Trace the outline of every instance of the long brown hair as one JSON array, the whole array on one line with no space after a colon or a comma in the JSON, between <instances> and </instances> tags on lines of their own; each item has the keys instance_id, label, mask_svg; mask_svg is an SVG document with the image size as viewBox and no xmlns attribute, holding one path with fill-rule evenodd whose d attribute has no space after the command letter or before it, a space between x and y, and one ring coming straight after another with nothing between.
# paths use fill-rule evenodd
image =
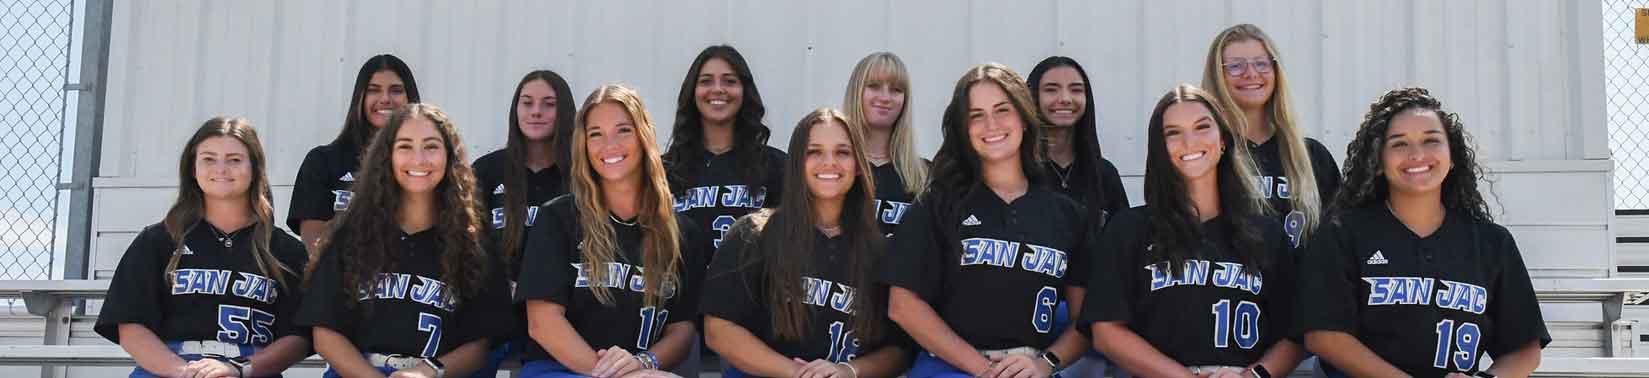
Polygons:
<instances>
[{"instance_id":1,"label":"long brown hair","mask_svg":"<svg viewBox=\"0 0 1649 378\"><path fill-rule=\"evenodd\" d=\"M771 129L762 122L766 109L749 65L742 55L730 45L716 45L707 47L696 56L683 80L678 93L676 114L668 147L662 158L677 175L668 178L682 185L699 170L704 168L702 163L709 157L704 147L703 125L702 113L698 110L695 92L699 76L706 62L712 59L719 59L728 63L740 80L742 91L742 100L733 125L734 143L730 152L736 161L743 164L736 176L752 185L759 185L767 180L767 155L764 149L771 133Z\"/></svg>"},{"instance_id":2,"label":"long brown hair","mask_svg":"<svg viewBox=\"0 0 1649 378\"><path fill-rule=\"evenodd\" d=\"M199 127L186 144L179 161L179 182L177 199L168 211L163 222L164 228L176 245L164 271L163 282L171 283L185 247L186 236L198 226L203 218L206 204L203 191L195 177L197 147L211 137L227 137L239 141L247 150L251 181L246 198L247 204L253 217L251 224L253 257L260 271L264 276L275 280L283 287L287 287L285 274L294 272L292 268L285 265L274 256L271 250L270 241L275 231L270 188L266 173L264 152L256 132L251 123L245 118L219 117L209 119Z\"/></svg>"},{"instance_id":3,"label":"long brown hair","mask_svg":"<svg viewBox=\"0 0 1649 378\"><path fill-rule=\"evenodd\" d=\"M734 225L729 235L745 242L739 272L760 264L764 275L766 304L770 310L773 332L781 339L798 340L807 333L808 312L803 302L802 274L813 271L816 233L815 214L812 195L806 184L806 158L788 158L782 189L786 199L777 210L762 210L742 218ZM875 265L886 249L886 239L881 235L875 218L874 183L865 153L863 133L857 128L849 127L845 115L834 109L820 108L805 116L793 130L788 151L791 156L805 156L812 129L839 124L848 134L853 151L856 175L844 202L840 222L850 274L848 285L857 288L849 308L852 315L851 328L861 340L879 340L882 335L881 325L886 313L883 305L887 290L872 290Z\"/></svg>"},{"instance_id":4,"label":"long brown hair","mask_svg":"<svg viewBox=\"0 0 1649 378\"><path fill-rule=\"evenodd\" d=\"M1256 194L1253 165L1243 138L1231 125L1231 113L1217 104L1208 92L1188 84L1181 84L1162 96L1151 114L1147 129L1148 145L1144 188L1146 202L1149 206L1153 248L1148 253L1155 259L1168 260L1170 271L1178 272L1183 265L1183 261L1195 255L1203 234L1195 203L1191 200L1188 187L1169 156L1164 135L1164 116L1170 106L1183 103L1197 104L1206 107L1217 125L1224 148L1216 167L1220 213L1232 232L1226 232L1233 240L1216 241L1234 247L1239 262L1257 272L1267 267L1262 256L1267 253L1260 237L1263 233L1253 219L1264 214L1265 203Z\"/></svg>"},{"instance_id":5,"label":"long brown hair","mask_svg":"<svg viewBox=\"0 0 1649 378\"><path fill-rule=\"evenodd\" d=\"M515 90L508 115L508 134L505 150L505 167L502 180L504 188L504 229L501 242L501 260L512 264L524 241L528 192L525 174L527 170L525 162L529 154L526 136L521 132L517 107L522 89L527 84L534 81L545 81L556 95L556 114L551 139L551 158L555 168L564 178L568 172L567 165L569 150L565 142L571 131L575 111L571 91L565 80L553 71L539 70L530 72L523 77Z\"/></svg>"},{"instance_id":6,"label":"long brown hair","mask_svg":"<svg viewBox=\"0 0 1649 378\"><path fill-rule=\"evenodd\" d=\"M587 97L576 117L575 128L572 133L571 178L570 191L576 202L578 224L583 233L581 255L593 282L607 282L607 269L599 268L619 258L619 244L611 223L606 199L588 155L587 117L592 109L603 103L618 105L624 108L634 125L641 151L641 187L637 193L638 213L636 223L642 230L642 261L646 306L660 306L672 293L680 293L682 257L681 250L682 230L678 227L666 175L657 145L653 122L636 91L621 84L607 84L598 88ZM604 285L590 285L599 302L610 305L615 302L609 288Z\"/></svg>"},{"instance_id":7,"label":"long brown hair","mask_svg":"<svg viewBox=\"0 0 1649 378\"><path fill-rule=\"evenodd\" d=\"M944 112L941 124L943 137L940 149L936 153L928 187L918 201L927 202L941 225L942 240L957 240L960 230L962 202L976 191L978 184L983 182L983 163L969 141L968 114L971 99L969 93L974 85L984 83L996 85L1006 93L1023 126L1022 139L1019 149L1020 167L1032 188L1044 184L1042 163L1044 155L1042 147L1038 106L1032 100L1026 83L1020 75L1004 65L997 63L987 63L972 67L957 81L949 104ZM961 253L960 244L951 246L952 253Z\"/></svg>"},{"instance_id":8,"label":"long brown hair","mask_svg":"<svg viewBox=\"0 0 1649 378\"><path fill-rule=\"evenodd\" d=\"M318 249L322 255L337 253L343 262L342 286L348 294L376 288L380 274L392 270L396 263L389 252L398 250L398 237L403 231L396 222L398 209L402 206L402 188L395 179L392 158L394 143L399 130L412 118L429 120L442 138L446 153L445 175L435 188L437 213L433 229L437 234L442 269L441 280L456 293L465 296L477 294L488 265L487 256L481 246L479 207L474 200L475 179L467 162L465 150L452 121L436 105L413 103L398 109L381 131L374 136L362 159L351 205L332 222ZM316 264L311 264L310 276Z\"/></svg>"}]
</instances>

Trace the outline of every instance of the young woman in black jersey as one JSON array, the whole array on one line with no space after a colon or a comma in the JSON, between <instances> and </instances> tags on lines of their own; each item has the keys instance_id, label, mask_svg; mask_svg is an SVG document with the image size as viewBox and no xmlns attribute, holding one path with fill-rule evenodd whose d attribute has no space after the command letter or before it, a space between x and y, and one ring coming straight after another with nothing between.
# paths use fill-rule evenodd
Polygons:
<instances>
[{"instance_id":1,"label":"young woman in black jersey","mask_svg":"<svg viewBox=\"0 0 1649 378\"><path fill-rule=\"evenodd\" d=\"M935 158L929 189L920 196L896 234L880 279L889 285L889 316L927 352L918 355L908 375L914 378L936 377L1009 376L1048 377L1082 354L1088 343L1077 331L1055 327L1057 303L1068 299L1072 308L1080 308L1084 283L1082 269L1087 220L1079 204L1045 186L1041 178L1039 131L1035 108L1022 77L1006 67L995 63L971 67L958 81L942 120L944 141Z\"/></svg>"},{"instance_id":2,"label":"young woman in black jersey","mask_svg":"<svg viewBox=\"0 0 1649 378\"><path fill-rule=\"evenodd\" d=\"M869 55L859 61L850 76L844 97L842 110L850 127L856 129L865 139L864 152L867 156L876 190L874 197L876 209L874 216L883 235L891 235L918 193L922 192L928 180L929 162L916 155L915 133L910 108L910 75L902 60L891 52L877 52Z\"/></svg>"},{"instance_id":3,"label":"young woman in black jersey","mask_svg":"<svg viewBox=\"0 0 1649 378\"><path fill-rule=\"evenodd\" d=\"M521 253L528 231L535 224L540 212L540 205L566 192L565 179L567 174L568 148L566 141L571 132L575 109L570 88L561 76L550 70L538 70L527 73L519 82L512 97L507 119L507 138L505 147L476 159L473 165L477 183L477 192L484 206L483 221L487 230L487 247L505 263L504 272L513 285L520 269ZM523 331L489 354L486 366L476 372L478 376L492 376L504 358L521 349L515 344L531 342ZM525 308L517 303L516 315L524 316ZM525 318L520 318L518 323L524 324Z\"/></svg>"},{"instance_id":4,"label":"young woman in black jersey","mask_svg":"<svg viewBox=\"0 0 1649 378\"><path fill-rule=\"evenodd\" d=\"M1326 206L1340 186L1341 177L1331 153L1318 140L1306 137L1294 114L1284 62L1271 38L1255 25L1241 24L1223 30L1212 42L1207 53L1202 85L1215 99L1216 103L1231 112L1230 122L1243 138L1256 165L1260 196L1265 198L1276 219L1280 220L1293 246L1302 248L1324 216Z\"/></svg>"},{"instance_id":5,"label":"young woman in black jersey","mask_svg":"<svg viewBox=\"0 0 1649 378\"><path fill-rule=\"evenodd\" d=\"M776 210L763 210L740 218L713 261L703 304L707 344L731 365L724 370L723 377L809 377L828 378L895 377L907 368L910 354L886 316L886 289L878 290L872 279L887 245L875 219L874 187L865 156L864 139L840 111L824 108L809 113L793 130L789 151L794 158L788 164L784 187L788 200Z\"/></svg>"},{"instance_id":6,"label":"young woman in black jersey","mask_svg":"<svg viewBox=\"0 0 1649 378\"><path fill-rule=\"evenodd\" d=\"M1149 120L1145 185L1146 205L1119 213L1107 225L1094 250L1101 251L1089 275L1092 281L1080 324L1091 331L1095 348L1136 377L1269 377L1273 371L1285 377L1304 356L1293 330L1295 260L1280 226L1264 214L1263 204L1254 193L1252 168L1241 138L1210 94L1191 85L1179 85L1158 102Z\"/></svg>"},{"instance_id":7,"label":"young woman in black jersey","mask_svg":"<svg viewBox=\"0 0 1649 378\"><path fill-rule=\"evenodd\" d=\"M1307 346L1335 368L1329 376L1432 377L1526 377L1540 364L1542 348L1551 342L1527 270L1515 241L1507 229L1494 223L1477 184L1484 175L1462 121L1424 88L1401 88L1386 93L1373 103L1354 139L1348 146L1346 185L1334 202L1335 216L1320 229L1304 258L1301 294L1308 311L1303 314ZM1494 359L1490 367L1479 362L1485 353Z\"/></svg>"},{"instance_id":8,"label":"young woman in black jersey","mask_svg":"<svg viewBox=\"0 0 1649 378\"><path fill-rule=\"evenodd\" d=\"M162 222L144 228L124 253L113 277L94 330L108 340L118 344L138 362L130 377L278 377L284 370L309 354L309 338L294 322L294 315L301 301L298 272L307 264L307 256L300 242L275 227L262 146L252 125L246 119L217 117L203 123L186 144L180 157L178 196Z\"/></svg>"},{"instance_id":9,"label":"young woman in black jersey","mask_svg":"<svg viewBox=\"0 0 1649 378\"><path fill-rule=\"evenodd\" d=\"M1027 78L1033 100L1037 103L1044 133L1043 140L1048 158L1044 165L1052 175L1055 188L1085 206L1089 211L1090 218L1117 213L1129 207L1127 194L1121 183L1119 172L1113 164L1103 156L1098 137L1096 106L1090 81L1084 69L1072 58L1061 56L1051 56L1038 63L1029 74Z\"/></svg>"},{"instance_id":10,"label":"young woman in black jersey","mask_svg":"<svg viewBox=\"0 0 1649 378\"><path fill-rule=\"evenodd\" d=\"M354 195L351 186L356 180L360 157L375 132L385 125L393 112L406 104L420 102L420 97L417 84L408 65L394 55L382 54L368 59L361 67L357 74L342 131L331 143L313 148L307 153L294 181L293 191L286 222L289 229L300 236L310 251L318 251L315 245L327 228L327 223L348 207Z\"/></svg>"},{"instance_id":11,"label":"young woman in black jersey","mask_svg":"<svg viewBox=\"0 0 1649 378\"><path fill-rule=\"evenodd\" d=\"M781 201L780 183L785 156L782 151L767 145L770 130L762 121L766 111L749 66L736 49L726 45L708 46L694 59L681 85L670 143L663 156L672 192L675 196L674 210L690 219L713 236L706 246L713 250L737 218L757 209L777 206Z\"/></svg>"},{"instance_id":12,"label":"young woman in black jersey","mask_svg":"<svg viewBox=\"0 0 1649 378\"><path fill-rule=\"evenodd\" d=\"M466 163L464 147L451 120L433 104L411 104L394 112L382 131L373 136L362 161L355 203L334 220L321 243L318 260L308 271L306 299L299 314L299 324L313 327L314 347L330 365L325 377L413 377L466 376L482 365L490 341L509 336L513 330L508 284L499 261L482 248L482 222L474 198L474 177Z\"/></svg>"},{"instance_id":13,"label":"young woman in black jersey","mask_svg":"<svg viewBox=\"0 0 1649 378\"><path fill-rule=\"evenodd\" d=\"M669 370L686 360L697 340L694 322L698 317L697 304L708 256L702 234L691 221L673 212L663 166L657 151L652 121L635 90L612 83L598 88L588 96L577 115L571 136L570 193L553 200L543 207L542 226L534 227L528 238L516 298L526 301L529 334L536 343L525 349L522 377L641 377L672 376Z\"/></svg>"}]
</instances>

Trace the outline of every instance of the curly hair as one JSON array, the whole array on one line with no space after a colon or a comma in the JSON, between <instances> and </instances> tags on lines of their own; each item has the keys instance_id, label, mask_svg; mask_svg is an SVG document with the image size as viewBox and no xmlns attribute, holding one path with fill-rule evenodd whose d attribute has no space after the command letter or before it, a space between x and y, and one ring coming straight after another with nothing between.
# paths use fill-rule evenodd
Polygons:
<instances>
[{"instance_id":1,"label":"curly hair","mask_svg":"<svg viewBox=\"0 0 1649 378\"><path fill-rule=\"evenodd\" d=\"M1449 146L1449 155L1453 165L1442 185L1441 199L1445 208L1462 211L1478 222L1489 222L1493 220L1486 202L1478 189L1478 180L1484 177L1483 169L1477 162L1471 138L1457 114L1444 110L1440 101L1431 95L1427 89L1418 87L1406 87L1392 90L1382 95L1371 105L1353 140L1347 146L1347 157L1343 167L1345 183L1332 204L1335 211L1346 209L1373 206L1389 198L1389 184L1382 174L1384 163L1382 155L1386 135L1393 119L1398 115L1413 109L1422 109L1434 112L1442 124Z\"/></svg>"},{"instance_id":2,"label":"curly hair","mask_svg":"<svg viewBox=\"0 0 1649 378\"><path fill-rule=\"evenodd\" d=\"M400 129L412 118L421 118L430 121L442 137L446 153L445 175L435 189L437 215L432 230L436 232L441 264L441 279L460 297L477 295L489 265L487 256L480 243L481 233L480 211L474 199L475 180L462 143L452 121L436 105L413 103L396 110L382 131L376 134L363 156L352 205L331 223L327 237L322 240L318 249L322 255L337 253L342 260L342 287L347 294L375 289L379 275L394 268L396 262L390 252L398 249L398 237L403 231L396 222L396 215L403 202L402 189L394 177L392 157L395 140ZM306 276L313 276L314 263Z\"/></svg>"}]
</instances>

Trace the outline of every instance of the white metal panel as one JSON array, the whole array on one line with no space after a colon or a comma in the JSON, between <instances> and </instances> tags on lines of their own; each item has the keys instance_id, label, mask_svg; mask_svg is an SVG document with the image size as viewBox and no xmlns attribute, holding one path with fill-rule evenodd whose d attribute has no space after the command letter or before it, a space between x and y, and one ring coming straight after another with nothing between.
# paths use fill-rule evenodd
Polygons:
<instances>
[{"instance_id":1,"label":"white metal panel","mask_svg":"<svg viewBox=\"0 0 1649 378\"><path fill-rule=\"evenodd\" d=\"M456 118L472 158L502 146L510 93L522 73L548 67L568 78L579 103L595 85L622 80L640 89L665 141L674 118L676 96L689 61L705 44L734 43L749 60L766 103L775 146L783 147L798 116L815 107L838 106L852 64L871 51L897 52L914 71L910 105L923 155L937 150L940 118L958 74L984 60L1006 63L1025 74L1043 55L1069 55L1084 63L1094 82L1103 148L1124 174L1139 175L1144 157L1144 124L1157 97L1177 82L1199 83L1210 38L1225 26L1242 22L1257 23L1276 39L1301 125L1339 158L1372 99L1391 87L1413 84L1428 86L1467 123L1483 161L1572 161L1605 157L1601 110L1599 44L1583 36L1597 33L1597 3L1535 0L1450 2L1406 1L1380 2L1295 0L1259 2L1042 0L1022 2L916 0L912 1L784 2L721 0L655 2L493 1L465 2L296 0L279 2L119 2L115 4L97 214L98 232L128 231L161 218L157 211L110 211L121 192L173 184L179 146L202 120L218 114L243 115L258 124L269 156L270 178L285 193L306 150L337 135L357 67L368 56L391 51L411 63L426 101L439 104ZM1538 201L1509 215L1510 220L1542 218L1546 211L1572 226L1607 226L1606 215L1584 212L1607 204L1604 193L1576 192L1559 201ZM1589 233L1555 233L1557 240L1527 241L1526 245L1592 245ZM1500 195L1525 202L1549 184L1499 186ZM116 254L125 247L98 244L96 251ZM168 202L171 196L149 193L144 200ZM1591 172L1586 164L1557 164Z\"/></svg>"}]
</instances>

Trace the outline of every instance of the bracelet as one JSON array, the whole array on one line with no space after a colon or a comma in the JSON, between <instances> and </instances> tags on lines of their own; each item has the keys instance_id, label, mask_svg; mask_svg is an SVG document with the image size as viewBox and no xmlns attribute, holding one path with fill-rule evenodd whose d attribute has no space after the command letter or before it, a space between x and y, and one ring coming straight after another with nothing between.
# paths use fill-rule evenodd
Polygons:
<instances>
[{"instance_id":1,"label":"bracelet","mask_svg":"<svg viewBox=\"0 0 1649 378\"><path fill-rule=\"evenodd\" d=\"M632 355L643 367L644 369L659 370L659 363L655 354L649 351L642 351Z\"/></svg>"},{"instance_id":2,"label":"bracelet","mask_svg":"<svg viewBox=\"0 0 1649 378\"><path fill-rule=\"evenodd\" d=\"M860 374L857 368L848 362L838 362L838 364L845 366L851 371L853 378L858 378Z\"/></svg>"}]
</instances>

